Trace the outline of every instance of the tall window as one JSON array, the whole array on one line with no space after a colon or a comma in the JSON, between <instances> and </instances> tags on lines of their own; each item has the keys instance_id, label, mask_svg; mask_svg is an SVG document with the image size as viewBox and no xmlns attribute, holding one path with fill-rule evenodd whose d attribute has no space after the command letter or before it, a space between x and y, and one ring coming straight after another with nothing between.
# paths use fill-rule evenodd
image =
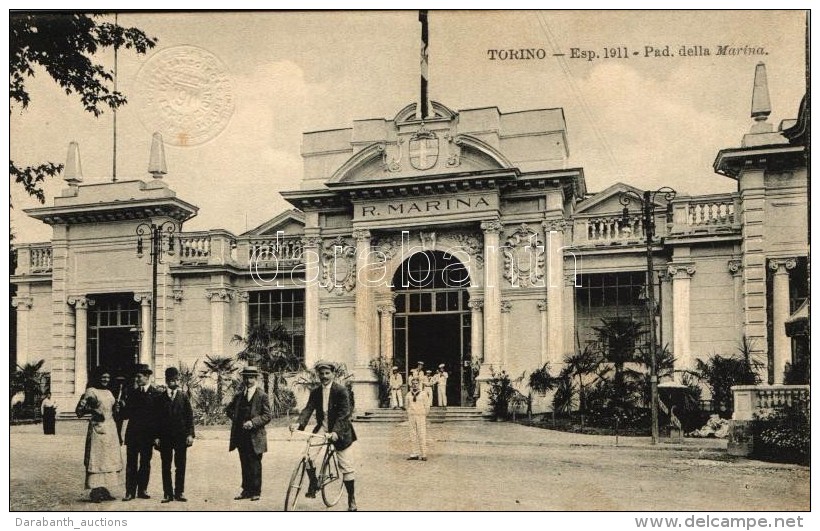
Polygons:
<instances>
[{"instance_id":1,"label":"tall window","mask_svg":"<svg viewBox=\"0 0 820 531\"><path fill-rule=\"evenodd\" d=\"M254 291L250 293L249 305L250 321L253 326L262 322L272 325L279 323L291 334L291 345L292 353L304 361L304 291L300 289L280 289L282 290Z\"/></svg>"},{"instance_id":2,"label":"tall window","mask_svg":"<svg viewBox=\"0 0 820 531\"><path fill-rule=\"evenodd\" d=\"M576 287L576 311L578 340L582 349L588 344L598 341L598 336L593 327L600 327L603 319L631 319L642 324L646 332L639 341L638 347L648 345L648 320L645 284L646 272L618 272L616 273L590 274L579 275L581 287Z\"/></svg>"}]
</instances>

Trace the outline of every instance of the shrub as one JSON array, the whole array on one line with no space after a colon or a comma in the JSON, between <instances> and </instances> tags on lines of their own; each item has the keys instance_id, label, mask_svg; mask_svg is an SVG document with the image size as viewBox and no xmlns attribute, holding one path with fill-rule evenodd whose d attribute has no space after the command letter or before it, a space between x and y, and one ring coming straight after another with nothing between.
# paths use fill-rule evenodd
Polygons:
<instances>
[{"instance_id":1,"label":"shrub","mask_svg":"<svg viewBox=\"0 0 820 531\"><path fill-rule=\"evenodd\" d=\"M229 421L224 409L224 404L220 401L218 393L215 389L208 387L201 387L196 394L193 405L194 423L204 425L225 424Z\"/></svg>"},{"instance_id":2,"label":"shrub","mask_svg":"<svg viewBox=\"0 0 820 531\"><path fill-rule=\"evenodd\" d=\"M290 389L281 385L271 392L270 398L272 415L275 419L287 415L296 407L296 400L294 392Z\"/></svg>"},{"instance_id":3,"label":"shrub","mask_svg":"<svg viewBox=\"0 0 820 531\"><path fill-rule=\"evenodd\" d=\"M714 410L724 418L730 418L733 410L733 394L730 387L738 385L754 385L761 382L757 370L761 365L751 357L751 344L745 337L735 354L728 356L714 354L705 361L697 360L696 368L693 375L708 386L711 392Z\"/></svg>"},{"instance_id":4,"label":"shrub","mask_svg":"<svg viewBox=\"0 0 820 531\"><path fill-rule=\"evenodd\" d=\"M510 376L504 371L497 373L493 370L491 379L489 381L488 400L492 410L493 414L496 419L507 419L510 415L510 406L522 403L521 394L514 386ZM516 382L520 382L523 378L523 373L521 378L516 379Z\"/></svg>"},{"instance_id":5,"label":"shrub","mask_svg":"<svg viewBox=\"0 0 820 531\"><path fill-rule=\"evenodd\" d=\"M754 444L754 456L766 460L795 463L808 465L810 461L810 406L808 402L800 401L759 417L755 423Z\"/></svg>"}]
</instances>

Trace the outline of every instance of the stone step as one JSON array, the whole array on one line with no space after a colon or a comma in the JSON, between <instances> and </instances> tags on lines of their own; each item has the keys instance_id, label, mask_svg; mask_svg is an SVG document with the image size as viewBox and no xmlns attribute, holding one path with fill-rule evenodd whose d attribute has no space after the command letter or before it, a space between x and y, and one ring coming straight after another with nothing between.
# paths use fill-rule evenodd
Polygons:
<instances>
[{"instance_id":1,"label":"stone step","mask_svg":"<svg viewBox=\"0 0 820 531\"><path fill-rule=\"evenodd\" d=\"M487 420L487 416L484 412L472 407L450 407L446 408L432 408L428 416L428 420L432 423L478 421ZM369 410L354 416L354 422L360 422L399 423L407 421L407 413L403 410L383 408L381 409Z\"/></svg>"}]
</instances>

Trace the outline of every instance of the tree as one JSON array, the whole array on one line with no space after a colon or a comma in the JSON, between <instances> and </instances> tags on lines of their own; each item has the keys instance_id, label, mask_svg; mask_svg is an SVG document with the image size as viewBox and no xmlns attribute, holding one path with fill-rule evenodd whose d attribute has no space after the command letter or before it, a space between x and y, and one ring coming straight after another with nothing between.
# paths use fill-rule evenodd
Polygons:
<instances>
[{"instance_id":1,"label":"tree","mask_svg":"<svg viewBox=\"0 0 820 531\"><path fill-rule=\"evenodd\" d=\"M213 375L216 379L216 396L218 404L222 404L224 400L223 391L226 384L231 379L231 375L239 368L235 366L233 358L229 357L207 355L203 363L205 366L201 373L201 378L209 378Z\"/></svg>"},{"instance_id":2,"label":"tree","mask_svg":"<svg viewBox=\"0 0 820 531\"><path fill-rule=\"evenodd\" d=\"M263 376L264 387L265 393L269 392L270 375L274 375L273 384L275 393L284 380L284 373L298 370L301 365L301 360L293 354L291 347L291 333L279 322L270 325L264 321L247 327L246 337L234 335L230 342L244 344L245 348L237 354L237 359L258 367Z\"/></svg>"},{"instance_id":3,"label":"tree","mask_svg":"<svg viewBox=\"0 0 820 531\"><path fill-rule=\"evenodd\" d=\"M629 318L615 318L613 319L602 319L602 326L592 328L597 332L602 348L602 354L606 362L611 363L614 370L613 384L614 397L622 406L627 404L629 391L626 384L625 364L636 361L636 345L639 338L644 332L642 324Z\"/></svg>"},{"instance_id":4,"label":"tree","mask_svg":"<svg viewBox=\"0 0 820 531\"><path fill-rule=\"evenodd\" d=\"M34 363L27 363L22 366L18 365L11 382L10 393L12 397L19 392L23 392L25 397L22 405L31 406L35 404L43 391L43 386L45 379L45 373L41 370L46 361L42 359Z\"/></svg>"},{"instance_id":5,"label":"tree","mask_svg":"<svg viewBox=\"0 0 820 531\"><path fill-rule=\"evenodd\" d=\"M108 107L113 110L125 104L127 100L123 94L109 87L113 80L113 72L94 60L95 54L112 47L129 49L143 55L156 45L156 40L135 27L123 27L113 23L100 21L101 15L90 15L74 13L34 13L12 12L9 17L10 97L10 114L18 106L21 112L27 108L31 100L26 83L41 68L70 95L78 94L85 110L97 117ZM33 166L20 167L10 160L10 176L41 203L46 202L42 184L46 177L52 177L62 170L62 164L46 162Z\"/></svg>"},{"instance_id":6,"label":"tree","mask_svg":"<svg viewBox=\"0 0 820 531\"><path fill-rule=\"evenodd\" d=\"M586 394L587 386L584 381L586 376L595 372L600 364L601 359L592 345L587 345L584 349L565 357L564 360L565 366L558 378L577 378L578 382L577 388L579 396L579 409L582 414L585 412L586 402ZM573 384L563 386L563 393L574 388Z\"/></svg>"}]
</instances>

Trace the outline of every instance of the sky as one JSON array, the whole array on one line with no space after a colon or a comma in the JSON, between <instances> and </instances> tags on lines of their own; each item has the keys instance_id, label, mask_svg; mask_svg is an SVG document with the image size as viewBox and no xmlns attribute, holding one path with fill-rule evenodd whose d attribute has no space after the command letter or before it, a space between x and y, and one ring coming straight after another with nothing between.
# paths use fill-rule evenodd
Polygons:
<instances>
[{"instance_id":1,"label":"sky","mask_svg":"<svg viewBox=\"0 0 820 531\"><path fill-rule=\"evenodd\" d=\"M502 112L562 107L567 125L571 167L583 167L588 190L595 193L621 180L640 188L674 187L681 195L732 192L737 183L713 172L712 164L719 149L737 147L752 123L749 114L755 65L762 60L767 66L772 107L771 124L795 117L805 88L805 14L800 11L430 11L429 71L431 98L455 110L495 106ZM137 76L152 54L183 44L205 49L222 61L233 94L234 110L222 132L207 142L191 146L166 145L167 182L179 198L199 206L199 214L184 225L186 231L220 228L239 234L270 219L290 206L278 192L299 189L302 176L300 145L302 132L351 127L354 120L391 117L418 97L420 23L416 11L296 12L122 13L118 24L137 27L159 40L156 48L143 57L121 50L118 63L118 86L130 102L117 113L117 179L150 179L147 169L152 131L139 109L147 95ZM18 165L65 161L70 141L79 143L85 185L112 180L112 113L96 118L83 111L76 95L67 96L44 72L38 71L28 84L32 99L28 109L11 108L9 153ZM22 209L39 205L12 184L11 224L18 242L49 241L51 228L26 216ZM544 60L493 60L488 50L544 49ZM572 48L597 52L626 47L629 58L572 58ZM718 46L763 48L764 55L715 55ZM47 206L66 184L60 176L45 183ZM680 46L709 48L711 56L680 57ZM673 57L645 56L647 46L660 50L668 46ZM97 57L105 66L113 67L113 51Z\"/></svg>"}]
</instances>

